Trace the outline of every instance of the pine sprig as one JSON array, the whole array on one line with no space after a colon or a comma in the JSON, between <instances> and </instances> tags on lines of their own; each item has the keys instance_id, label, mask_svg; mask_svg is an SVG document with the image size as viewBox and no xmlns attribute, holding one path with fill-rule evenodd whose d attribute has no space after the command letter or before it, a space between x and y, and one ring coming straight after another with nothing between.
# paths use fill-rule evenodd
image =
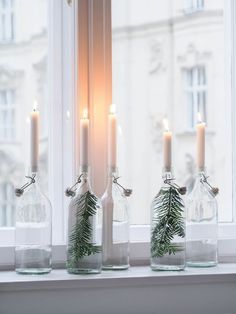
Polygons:
<instances>
[{"instance_id":1,"label":"pine sprig","mask_svg":"<svg viewBox=\"0 0 236 314\"><path fill-rule=\"evenodd\" d=\"M151 240L151 253L152 257L161 257L167 254L171 255L183 250L182 246L172 242L175 235L184 238L185 234L185 229L183 215L184 207L183 202L177 190L172 187L161 189L157 196L155 198L153 202L154 210L154 225L152 229Z\"/></svg>"},{"instance_id":2,"label":"pine sprig","mask_svg":"<svg viewBox=\"0 0 236 314\"><path fill-rule=\"evenodd\" d=\"M72 265L76 265L78 262L78 260L84 257L101 252L101 247L95 246L92 242L92 233L93 231L91 221L91 217L95 215L97 211L97 204L98 200L96 196L89 191L81 195L75 204L75 211L76 222L72 229L72 230L69 236L68 260L68 264Z\"/></svg>"}]
</instances>

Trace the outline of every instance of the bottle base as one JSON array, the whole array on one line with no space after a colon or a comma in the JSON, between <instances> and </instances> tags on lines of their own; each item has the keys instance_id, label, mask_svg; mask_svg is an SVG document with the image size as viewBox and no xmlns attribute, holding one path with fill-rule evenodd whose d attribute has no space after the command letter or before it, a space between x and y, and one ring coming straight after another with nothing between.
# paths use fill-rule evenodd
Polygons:
<instances>
[{"instance_id":1,"label":"bottle base","mask_svg":"<svg viewBox=\"0 0 236 314\"><path fill-rule=\"evenodd\" d=\"M86 275L87 274L97 274L101 273L101 269L85 269L71 268L67 268L67 272L70 274Z\"/></svg>"},{"instance_id":2,"label":"bottle base","mask_svg":"<svg viewBox=\"0 0 236 314\"><path fill-rule=\"evenodd\" d=\"M177 265L179 266L175 265L151 265L151 269L154 271L183 271L185 269L185 265Z\"/></svg>"},{"instance_id":3,"label":"bottle base","mask_svg":"<svg viewBox=\"0 0 236 314\"><path fill-rule=\"evenodd\" d=\"M186 266L188 267L203 268L211 267L215 267L217 266L217 262L205 262L198 261L194 262L186 262Z\"/></svg>"},{"instance_id":4,"label":"bottle base","mask_svg":"<svg viewBox=\"0 0 236 314\"><path fill-rule=\"evenodd\" d=\"M17 268L15 269L16 273L26 275L41 275L50 273L52 269L50 268Z\"/></svg>"},{"instance_id":5,"label":"bottle base","mask_svg":"<svg viewBox=\"0 0 236 314\"><path fill-rule=\"evenodd\" d=\"M107 270L112 270L116 271L117 269L117 271L121 270L125 270L129 269L130 265L103 265L102 268L102 270L106 271Z\"/></svg>"}]
</instances>

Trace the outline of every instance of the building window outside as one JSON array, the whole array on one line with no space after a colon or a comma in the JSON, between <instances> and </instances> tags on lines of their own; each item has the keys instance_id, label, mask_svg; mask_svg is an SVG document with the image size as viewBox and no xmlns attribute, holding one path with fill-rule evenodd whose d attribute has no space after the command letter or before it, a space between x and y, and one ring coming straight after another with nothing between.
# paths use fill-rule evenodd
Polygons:
<instances>
[{"instance_id":1,"label":"building window outside","mask_svg":"<svg viewBox=\"0 0 236 314\"><path fill-rule=\"evenodd\" d=\"M188 117L187 118L187 125L188 129L193 130L195 127L197 120L198 113L200 113L202 121L207 122L206 103L207 86L206 83L206 72L204 66L197 66L190 69L186 70L186 97Z\"/></svg>"},{"instance_id":2,"label":"building window outside","mask_svg":"<svg viewBox=\"0 0 236 314\"><path fill-rule=\"evenodd\" d=\"M3 227L9 226L13 226L14 224L14 220L15 204L14 200L15 198L14 191L14 187L12 183L9 182L5 182L0 185L0 226L5 226Z\"/></svg>"},{"instance_id":3,"label":"building window outside","mask_svg":"<svg viewBox=\"0 0 236 314\"><path fill-rule=\"evenodd\" d=\"M10 90L0 90L0 140L3 141L9 141L14 140L15 136L15 101L14 103L15 94L14 90L8 89Z\"/></svg>"},{"instance_id":4,"label":"building window outside","mask_svg":"<svg viewBox=\"0 0 236 314\"><path fill-rule=\"evenodd\" d=\"M14 0L0 0L0 41L10 41L14 39Z\"/></svg>"},{"instance_id":5,"label":"building window outside","mask_svg":"<svg viewBox=\"0 0 236 314\"><path fill-rule=\"evenodd\" d=\"M188 13L192 13L203 10L204 8L204 0L187 0L186 3L186 7L185 12Z\"/></svg>"}]
</instances>

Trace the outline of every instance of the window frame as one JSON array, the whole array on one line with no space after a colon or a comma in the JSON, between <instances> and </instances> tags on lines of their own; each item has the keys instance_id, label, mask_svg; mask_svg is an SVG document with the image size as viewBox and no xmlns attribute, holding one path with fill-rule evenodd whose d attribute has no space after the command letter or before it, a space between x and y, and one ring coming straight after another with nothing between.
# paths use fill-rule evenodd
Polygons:
<instances>
[{"instance_id":1,"label":"window frame","mask_svg":"<svg viewBox=\"0 0 236 314\"><path fill-rule=\"evenodd\" d=\"M188 14L192 14L198 12L203 11L205 6L204 0L186 0L185 13Z\"/></svg>"},{"instance_id":2,"label":"window frame","mask_svg":"<svg viewBox=\"0 0 236 314\"><path fill-rule=\"evenodd\" d=\"M0 35L0 42L3 43L8 43L14 40L15 30L14 31L15 25L15 21L14 10L15 0L6 0L9 1L11 3L10 7L3 8L0 4L0 24L2 24L3 28L2 32ZM10 29L8 33L7 30L7 29L8 25ZM10 33L10 36L8 37L5 36L9 33ZM1 20L4 19L5 21Z\"/></svg>"},{"instance_id":3,"label":"window frame","mask_svg":"<svg viewBox=\"0 0 236 314\"><path fill-rule=\"evenodd\" d=\"M195 129L197 113L200 112L202 117L203 121L207 123L207 81L206 66L204 65L196 65L196 66L189 68L184 69L185 75L185 85L184 90L186 97L186 109L188 114L187 117L188 121L187 122L187 129L190 131L194 131ZM198 84L199 74L201 70L203 74L204 72L204 77L205 81L204 84ZM205 103L201 104L198 99L199 94L203 95L204 93L205 97ZM191 76L192 81L192 85L188 84L188 76ZM189 99L189 95L193 100L191 104L190 105Z\"/></svg>"},{"instance_id":4,"label":"window frame","mask_svg":"<svg viewBox=\"0 0 236 314\"><path fill-rule=\"evenodd\" d=\"M7 120L4 125L3 123L0 127L0 140L2 142L10 142L15 141L15 122L16 124L15 117L16 108L15 101L15 90L12 88L8 88L4 89L0 89L0 93L5 93L6 103L4 104L0 104L0 117L4 111L7 118ZM10 98L14 101L12 102L9 101L9 97ZM11 116L11 120L9 123L9 118ZM1 133L5 133L5 136ZM10 96L12 93L11 98Z\"/></svg>"},{"instance_id":5,"label":"window frame","mask_svg":"<svg viewBox=\"0 0 236 314\"><path fill-rule=\"evenodd\" d=\"M57 37L50 41L57 53L55 58L51 52L51 61L56 71L51 71L50 81L52 92L50 100L54 99L51 111L58 114L51 128L51 135L57 134L56 141L52 141L49 146L53 149L49 162L50 176L53 175L55 184L50 187L50 193L53 206L53 231L54 235L53 244L53 267L65 266L67 210L69 200L62 194L66 186L74 182L78 168L77 157L72 156L79 156L77 143L80 107L80 89L87 87L79 84L82 75L87 75L87 71L96 71L89 82L91 90L96 84L96 79L100 78L96 68L91 69L87 66L82 66L82 60L88 62L88 58L92 58L93 65L97 65L101 61L109 65L102 74L102 81L104 88L108 86L111 75L111 45L112 41L111 34L111 0L102 0L102 5L97 5L96 0L75 0L69 6L66 0L60 0L60 6L57 0L52 0L51 4L54 14L53 24L59 34L58 25L62 25L62 38ZM219 261L224 262L236 261L236 165L233 165L233 221L229 223L219 223ZM232 52L227 64L227 71L230 87L229 100L233 105L236 100L236 92L233 87L236 82L236 23L236 5L233 0L226 0L226 11L231 34L228 38L226 48ZM131 265L148 264L149 260L149 253L150 225L130 225L130 249ZM10 241L0 248L1 255L0 264L0 269L14 268L14 247L10 244L14 243L14 237L13 228L4 228L0 232L0 238L5 237ZM100 157L92 159L91 166L95 174L100 174L93 183L95 190L103 190L106 179L106 140L103 141L104 149ZM106 119L107 108L111 95L106 93L102 95L103 103L99 103ZM233 125L232 134L236 134L236 110L233 110L231 117ZM86 49L82 51L78 48L83 42L86 47L90 47L90 53L86 55ZM88 24L93 30L93 37L88 43ZM233 156L236 156L236 137L233 137ZM102 96L97 91L93 91L93 101ZM68 109L73 118L69 124L66 117ZM78 20L80 11L89 13L83 15L82 19ZM63 72L62 77L58 79L59 70ZM63 141L59 139L63 128ZM72 39L68 35L68 31L72 31ZM97 107L90 108L93 114ZM93 132L96 132L96 123L93 127ZM98 168L103 157L102 167ZM106 132L106 121L103 132ZM57 169L63 169L62 173ZM58 94L58 90L63 91ZM81 10L84 6L85 11Z\"/></svg>"}]
</instances>

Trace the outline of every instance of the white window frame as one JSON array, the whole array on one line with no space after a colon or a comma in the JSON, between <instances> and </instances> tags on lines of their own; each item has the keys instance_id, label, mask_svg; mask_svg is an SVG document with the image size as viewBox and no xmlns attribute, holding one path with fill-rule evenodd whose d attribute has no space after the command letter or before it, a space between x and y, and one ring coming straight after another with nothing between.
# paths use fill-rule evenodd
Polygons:
<instances>
[{"instance_id":1,"label":"white window frame","mask_svg":"<svg viewBox=\"0 0 236 314\"><path fill-rule=\"evenodd\" d=\"M11 2L11 5L4 8L0 5L0 26L2 26L2 30L0 33L0 42L9 42L13 40L14 40L14 5L15 0L6 0L9 1L9 5ZM9 27L9 31L8 29Z\"/></svg>"},{"instance_id":2,"label":"white window frame","mask_svg":"<svg viewBox=\"0 0 236 314\"><path fill-rule=\"evenodd\" d=\"M2 182L0 185L0 211L2 206L5 206L5 212L7 225L12 225L11 219L12 220L13 218L13 214L15 206L14 199L14 185L9 181L5 181L7 182ZM0 218L1 216L0 221L2 221L2 212L0 212ZM1 225L0 227L1 229Z\"/></svg>"},{"instance_id":3,"label":"white window frame","mask_svg":"<svg viewBox=\"0 0 236 314\"><path fill-rule=\"evenodd\" d=\"M52 48L49 60L52 67L50 81L52 93L50 102L52 112L56 117L51 128L53 141L49 145L52 149L49 165L50 171L49 175L54 177L54 183L50 188L50 193L53 206L53 266L65 266L67 211L69 200L65 198L64 193L65 187L72 184L78 174L78 158L72 156L78 156L78 129L80 113L84 105L89 103L91 115L95 115L99 109L99 118L95 119L92 129L92 151L100 152L90 161L94 179L93 187L100 196L105 187L106 175L106 155L107 145L106 140L108 107L111 101L111 92L108 88L111 83L111 47L112 43L111 32L111 0L95 0L74 0L69 7L67 0L60 0L61 6L57 0L51 1L54 14L52 22L59 34L58 26L62 25L62 38L56 37L51 39ZM219 223L219 260L225 262L236 261L236 226L235 222L236 212L236 165L233 169L233 223ZM132 264L149 264L150 225L130 225L130 252ZM236 100L236 92L233 87L236 83L236 23L236 5L233 0L226 0L226 9L228 21L231 28L231 34L226 48L233 52L227 66L229 78L231 72L231 90L229 94L229 100L233 105ZM0 238L7 239L5 247L0 247L0 268L14 268L14 247L9 245L13 243L14 237L13 228L0 229ZM100 119L104 121L102 132L102 142L97 142L95 138L96 128L101 126ZM234 109L231 115L234 129L232 134L236 134L236 110ZM233 137L233 153L236 157L236 137ZM74 119L68 124L67 115L67 110ZM90 90L90 100L81 90ZM62 79L58 78L59 71L63 72ZM68 32L72 32L72 37L68 36ZM60 135L63 135L63 140L60 140ZM99 87L96 86L99 79ZM61 55L58 51L62 51Z\"/></svg>"},{"instance_id":4,"label":"white window frame","mask_svg":"<svg viewBox=\"0 0 236 314\"><path fill-rule=\"evenodd\" d=\"M203 11L204 9L204 4L205 6L204 0L186 0L185 11L186 14L191 14L196 12Z\"/></svg>"},{"instance_id":5,"label":"white window frame","mask_svg":"<svg viewBox=\"0 0 236 314\"><path fill-rule=\"evenodd\" d=\"M195 130L196 121L198 112L200 112L202 117L203 121L207 123L207 94L206 67L203 65L196 65L196 66L189 68L185 69L185 83L186 105L186 109L188 113L187 120L188 118L187 124L187 128L190 132L191 131ZM205 93L205 101L204 108L201 108L198 98L199 93ZM205 83L203 84L198 84L199 69L201 72L202 68L204 73L205 79ZM191 75L192 77L192 85L188 85L188 76ZM193 103L189 103L189 97L191 97L193 101ZM204 109L204 112L202 112L202 109Z\"/></svg>"},{"instance_id":6,"label":"white window frame","mask_svg":"<svg viewBox=\"0 0 236 314\"><path fill-rule=\"evenodd\" d=\"M0 104L0 115L2 115L5 111L5 113L8 118L6 122L5 120L5 124L1 123L0 128L0 141L3 142L10 142L14 140L15 140L15 122L16 124L15 117L15 101L12 102L11 103L10 98L12 99L13 98L15 100L15 90L10 88L5 88L7 89L2 89L1 88L0 93L5 93L6 95L6 103L4 104ZM11 116L12 114L12 119L9 123L9 116ZM11 97L10 96L10 92L12 94ZM4 135L5 132L5 137Z\"/></svg>"}]
</instances>

